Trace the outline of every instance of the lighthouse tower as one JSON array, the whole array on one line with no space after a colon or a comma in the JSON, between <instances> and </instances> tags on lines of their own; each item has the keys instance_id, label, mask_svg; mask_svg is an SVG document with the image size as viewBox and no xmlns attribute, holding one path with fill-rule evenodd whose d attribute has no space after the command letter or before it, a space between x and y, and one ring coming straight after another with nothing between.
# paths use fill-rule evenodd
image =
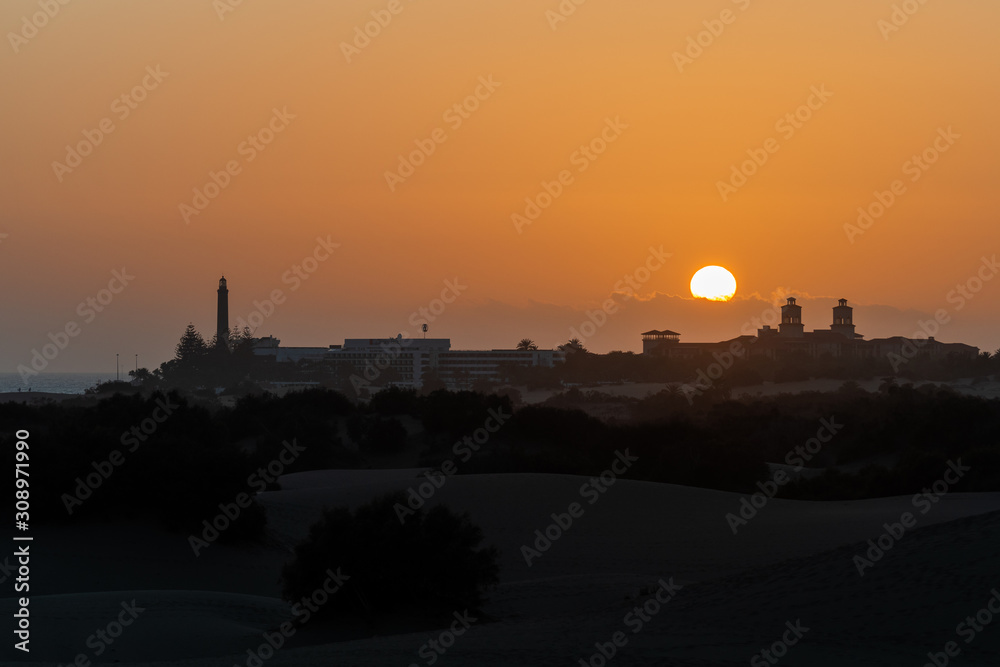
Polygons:
<instances>
[{"instance_id":1,"label":"lighthouse tower","mask_svg":"<svg viewBox=\"0 0 1000 667\"><path fill-rule=\"evenodd\" d=\"M796 305L796 299L793 297L789 297L786 304L781 309L781 322L779 328L779 333L781 337L798 338L804 337L804 326L801 320L801 306Z\"/></svg>"},{"instance_id":2,"label":"lighthouse tower","mask_svg":"<svg viewBox=\"0 0 1000 667\"><path fill-rule=\"evenodd\" d=\"M842 334L852 341L856 338L855 327L853 323L853 308L847 305L847 299L840 299L837 306L833 308L833 323L831 326L831 330Z\"/></svg>"},{"instance_id":3,"label":"lighthouse tower","mask_svg":"<svg viewBox=\"0 0 1000 667\"><path fill-rule=\"evenodd\" d=\"M217 332L216 339L218 347L228 347L228 335L229 331L228 318L228 294L227 281L223 275L219 282L218 295L217 320Z\"/></svg>"}]
</instances>

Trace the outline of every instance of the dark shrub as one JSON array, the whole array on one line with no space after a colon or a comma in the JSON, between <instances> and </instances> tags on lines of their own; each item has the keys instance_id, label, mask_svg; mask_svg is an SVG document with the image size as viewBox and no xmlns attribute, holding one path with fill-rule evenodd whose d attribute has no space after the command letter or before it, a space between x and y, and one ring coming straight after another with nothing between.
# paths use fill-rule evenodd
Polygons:
<instances>
[{"instance_id":1,"label":"dark shrub","mask_svg":"<svg viewBox=\"0 0 1000 667\"><path fill-rule=\"evenodd\" d=\"M296 547L294 559L283 568L283 596L292 602L311 595L322 586L328 569L339 570L349 579L319 613L329 615L364 615L368 617L392 611L426 614L449 614L454 611L475 610L483 603L486 589L498 581L497 549L493 547L478 548L484 536L465 514L455 514L443 506L436 506L427 512L409 510L404 493L397 493L376 500L352 512L344 508L327 509L322 519L311 527L308 538Z\"/></svg>"},{"instance_id":2,"label":"dark shrub","mask_svg":"<svg viewBox=\"0 0 1000 667\"><path fill-rule=\"evenodd\" d=\"M408 435L406 429L400 421L394 418L384 419L377 418L371 424L363 441L364 448L368 451L377 454L388 454L400 452L405 448Z\"/></svg>"}]
</instances>

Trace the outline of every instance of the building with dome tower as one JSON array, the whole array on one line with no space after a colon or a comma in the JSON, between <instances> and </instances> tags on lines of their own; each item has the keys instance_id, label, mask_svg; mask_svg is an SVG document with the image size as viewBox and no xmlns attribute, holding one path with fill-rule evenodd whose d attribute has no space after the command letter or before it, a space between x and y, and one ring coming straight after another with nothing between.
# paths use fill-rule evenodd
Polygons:
<instances>
[{"instance_id":1,"label":"building with dome tower","mask_svg":"<svg viewBox=\"0 0 1000 667\"><path fill-rule=\"evenodd\" d=\"M926 338L910 338L899 336L867 340L855 331L852 307L842 297L833 308L831 328L805 331L802 315L802 307L790 296L781 308L781 319L777 330L766 324L758 329L756 335L742 335L724 341L704 343L681 342L679 333L668 330L653 330L642 333L643 354L670 358L691 359L706 355L729 353L737 357L761 357L773 359L795 353L813 358L874 358L895 356L908 359L918 356L936 358L944 358L952 355L964 358L976 358L980 352L977 347L959 343L943 343L930 336Z\"/></svg>"}]
</instances>

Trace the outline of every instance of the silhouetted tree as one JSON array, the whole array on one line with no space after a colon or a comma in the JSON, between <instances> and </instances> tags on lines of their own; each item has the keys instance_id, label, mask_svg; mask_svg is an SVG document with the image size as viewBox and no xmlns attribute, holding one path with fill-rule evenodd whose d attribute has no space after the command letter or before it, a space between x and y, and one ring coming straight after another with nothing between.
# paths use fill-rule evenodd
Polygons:
<instances>
[{"instance_id":1,"label":"silhouetted tree","mask_svg":"<svg viewBox=\"0 0 1000 667\"><path fill-rule=\"evenodd\" d=\"M888 376L890 377L883 378L879 386L878 391L881 393L891 393L898 388L897 382L895 376Z\"/></svg>"},{"instance_id":2,"label":"silhouetted tree","mask_svg":"<svg viewBox=\"0 0 1000 667\"><path fill-rule=\"evenodd\" d=\"M398 419L390 418L386 419L376 418L376 420L368 426L367 432L363 440L363 447L368 451L375 454L391 454L399 452L405 448L408 436L406 429Z\"/></svg>"},{"instance_id":3,"label":"silhouetted tree","mask_svg":"<svg viewBox=\"0 0 1000 667\"><path fill-rule=\"evenodd\" d=\"M234 325L229 334L229 339L230 347L234 354L239 354L245 352L252 354L256 339L253 335L253 331L247 325L240 329Z\"/></svg>"},{"instance_id":4,"label":"silhouetted tree","mask_svg":"<svg viewBox=\"0 0 1000 667\"><path fill-rule=\"evenodd\" d=\"M381 390L373 395L369 405L370 409L376 414L384 416L407 414L414 414L417 408L417 392L411 388L403 388L394 386Z\"/></svg>"},{"instance_id":5,"label":"silhouetted tree","mask_svg":"<svg viewBox=\"0 0 1000 667\"><path fill-rule=\"evenodd\" d=\"M517 344L515 349L522 351L529 351L538 350L538 347L531 338L522 338Z\"/></svg>"},{"instance_id":6,"label":"silhouetted tree","mask_svg":"<svg viewBox=\"0 0 1000 667\"><path fill-rule=\"evenodd\" d=\"M498 581L497 548L479 546L484 539L481 529L472 523L466 514L455 514L441 504L427 511L409 509L405 493L396 493L376 500L352 512L344 507L327 510L319 522L311 526L308 538L296 547L294 559L282 569L283 595L286 600L298 600L321 587L329 570L340 570L348 577L343 586L318 613L325 615L356 615L360 612L369 618L394 610L425 615L444 615L460 609L476 610L484 603L485 592Z\"/></svg>"},{"instance_id":7,"label":"silhouetted tree","mask_svg":"<svg viewBox=\"0 0 1000 667\"><path fill-rule=\"evenodd\" d=\"M146 368L144 367L129 371L128 375L141 384L145 386L153 382L154 378L151 372Z\"/></svg>"},{"instance_id":8,"label":"silhouetted tree","mask_svg":"<svg viewBox=\"0 0 1000 667\"><path fill-rule=\"evenodd\" d=\"M201 334L197 330L193 324L189 324L186 329L175 349L175 357L178 361L185 362L190 362L199 360L204 357L207 350L207 345Z\"/></svg>"}]
</instances>

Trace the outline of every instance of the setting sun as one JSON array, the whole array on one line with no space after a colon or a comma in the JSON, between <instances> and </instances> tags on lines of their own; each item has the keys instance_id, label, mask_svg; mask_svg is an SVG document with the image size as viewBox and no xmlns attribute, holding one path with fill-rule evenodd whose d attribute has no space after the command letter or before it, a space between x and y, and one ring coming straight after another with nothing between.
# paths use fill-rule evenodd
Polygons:
<instances>
[{"instance_id":1,"label":"setting sun","mask_svg":"<svg viewBox=\"0 0 1000 667\"><path fill-rule=\"evenodd\" d=\"M695 273L690 284L691 291L693 296L715 301L729 301L736 292L737 284L734 275L723 267L713 265L704 267Z\"/></svg>"}]
</instances>

